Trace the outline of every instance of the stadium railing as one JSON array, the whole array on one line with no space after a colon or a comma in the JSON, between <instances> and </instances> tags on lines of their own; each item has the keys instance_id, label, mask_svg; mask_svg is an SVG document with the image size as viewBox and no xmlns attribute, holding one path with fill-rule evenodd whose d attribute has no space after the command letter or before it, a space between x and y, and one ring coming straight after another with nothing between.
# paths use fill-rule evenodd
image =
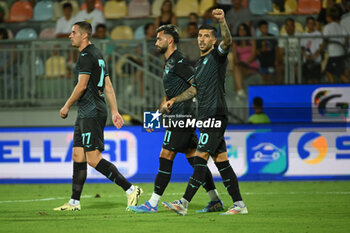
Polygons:
<instances>
[{"instance_id":1,"label":"stadium railing","mask_svg":"<svg viewBox=\"0 0 350 233\"><path fill-rule=\"evenodd\" d=\"M68 40L26 40L20 41L0 40L0 107L20 108L36 106L45 107L61 106L70 95L75 83L74 68L78 53L77 49L72 47ZM150 43L145 40L94 40L95 45L102 50L107 63L110 75L117 94L120 110L138 120L142 120L142 112L146 110L155 110L159 105L164 95L162 81L164 58L160 54L154 55L154 42ZM233 41L246 39L250 40L265 39L286 39L284 62L284 84L296 84L296 73L298 80L302 80L302 58L300 42L306 36L287 37L283 36L275 37L234 37ZM248 107L245 101L234 114L237 118L244 118ZM229 101L235 102L233 88L228 88ZM181 43L193 42L193 39L183 39ZM298 43L290 44L290 39L294 39ZM348 55L348 50L344 47L344 53ZM341 36L333 36L338 38Z\"/></svg>"}]
</instances>

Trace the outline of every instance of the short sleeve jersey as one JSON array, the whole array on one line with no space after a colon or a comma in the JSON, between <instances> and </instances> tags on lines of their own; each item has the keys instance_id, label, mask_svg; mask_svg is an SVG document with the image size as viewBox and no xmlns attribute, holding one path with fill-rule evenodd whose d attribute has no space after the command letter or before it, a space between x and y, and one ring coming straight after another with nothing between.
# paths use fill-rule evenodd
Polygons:
<instances>
[{"instance_id":1,"label":"short sleeve jersey","mask_svg":"<svg viewBox=\"0 0 350 233\"><path fill-rule=\"evenodd\" d=\"M166 61L164 71L163 78L163 82L166 95L170 99L177 96L181 94L191 86L190 81L193 77L194 69L183 54L177 50L175 50ZM187 101L178 103L175 103L171 109L170 114L190 114L192 109L191 106L192 99Z\"/></svg>"},{"instance_id":2,"label":"short sleeve jersey","mask_svg":"<svg viewBox=\"0 0 350 233\"><path fill-rule=\"evenodd\" d=\"M81 51L79 55L78 60L76 64L76 84L78 81L79 74L89 74L90 76L86 90L77 102L78 108L78 118L83 118L102 117L107 116L107 112L105 100L104 96L105 78L108 74L106 64L104 60L100 51L92 44L90 44Z\"/></svg>"},{"instance_id":3,"label":"short sleeve jersey","mask_svg":"<svg viewBox=\"0 0 350 233\"><path fill-rule=\"evenodd\" d=\"M197 88L198 112L198 119L204 119L209 117L222 116L227 116L227 107L225 99L225 76L227 64L227 51L223 51L220 46L218 47L215 46L207 55L201 57L198 61L195 67L195 71L194 80L192 85Z\"/></svg>"}]
</instances>

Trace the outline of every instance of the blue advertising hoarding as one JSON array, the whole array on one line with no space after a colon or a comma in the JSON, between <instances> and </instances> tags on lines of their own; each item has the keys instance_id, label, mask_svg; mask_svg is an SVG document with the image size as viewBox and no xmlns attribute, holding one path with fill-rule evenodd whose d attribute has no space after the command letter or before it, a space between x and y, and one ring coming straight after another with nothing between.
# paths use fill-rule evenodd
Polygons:
<instances>
[{"instance_id":1,"label":"blue advertising hoarding","mask_svg":"<svg viewBox=\"0 0 350 233\"><path fill-rule=\"evenodd\" d=\"M250 114L253 114L252 104L254 97L261 97L264 102L264 111L269 117L272 122L285 122L283 123L296 122L302 123L309 122L350 122L349 108L350 106L350 84L325 84L323 85L279 85L249 86L248 93L249 94L248 101L249 99Z\"/></svg>"},{"instance_id":2,"label":"blue advertising hoarding","mask_svg":"<svg viewBox=\"0 0 350 233\"><path fill-rule=\"evenodd\" d=\"M240 180L294 180L333 179L350 179L350 135L349 124L339 123L322 123L314 124L301 124L245 125L229 125L225 134L229 160L232 166ZM48 182L52 183L71 182L72 170L72 147L73 127L62 128L56 127L54 128L0 128L0 183L33 183ZM147 133L141 126L127 126L118 131L112 127L107 127L105 133L105 149L103 156L115 164L123 175L133 182L153 182L158 170L158 164L164 132ZM193 170L182 153L175 158L173 169L172 181L187 181ZM110 182L92 168L88 168L88 182ZM213 174L214 178L219 179L219 174L211 158L208 165Z\"/></svg>"}]
</instances>

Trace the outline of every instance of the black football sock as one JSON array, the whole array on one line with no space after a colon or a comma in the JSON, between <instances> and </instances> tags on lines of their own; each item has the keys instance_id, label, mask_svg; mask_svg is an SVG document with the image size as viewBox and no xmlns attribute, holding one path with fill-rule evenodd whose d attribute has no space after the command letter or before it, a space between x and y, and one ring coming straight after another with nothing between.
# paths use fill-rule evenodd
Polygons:
<instances>
[{"instance_id":1,"label":"black football sock","mask_svg":"<svg viewBox=\"0 0 350 233\"><path fill-rule=\"evenodd\" d=\"M72 190L72 194L71 199L80 200L80 198L87 175L87 162L79 162L81 163L74 162L73 165L73 175Z\"/></svg>"},{"instance_id":2,"label":"black football sock","mask_svg":"<svg viewBox=\"0 0 350 233\"><path fill-rule=\"evenodd\" d=\"M203 186L204 189L208 192L212 190L215 190L216 189L213 179L212 174L209 168L207 168L206 176L205 178L205 182ZM191 158L187 158L188 161L193 168L194 161L194 157L189 157Z\"/></svg>"},{"instance_id":3,"label":"black football sock","mask_svg":"<svg viewBox=\"0 0 350 233\"><path fill-rule=\"evenodd\" d=\"M98 171L102 174L104 175L110 180L120 186L124 189L124 191L128 190L131 186L131 183L127 181L125 177L119 172L115 165L104 159L101 159L99 163L97 164L96 169Z\"/></svg>"},{"instance_id":4,"label":"black football sock","mask_svg":"<svg viewBox=\"0 0 350 233\"><path fill-rule=\"evenodd\" d=\"M189 202L190 202L200 186L203 185L204 187L205 183L205 179L207 170L207 162L205 159L196 156L194 159L194 166L193 175L191 176L183 198Z\"/></svg>"},{"instance_id":5,"label":"black football sock","mask_svg":"<svg viewBox=\"0 0 350 233\"><path fill-rule=\"evenodd\" d=\"M228 160L223 162L219 162L215 163L215 164L219 171L223 181L224 185L226 188L233 201L233 202L238 201L242 201L242 198L240 193L238 181L237 177L232 168Z\"/></svg>"},{"instance_id":6,"label":"black football sock","mask_svg":"<svg viewBox=\"0 0 350 233\"><path fill-rule=\"evenodd\" d=\"M163 158L159 158L159 168L158 173L155 180L154 187L154 193L158 194L158 195L162 196L170 180L172 171L173 161Z\"/></svg>"}]
</instances>

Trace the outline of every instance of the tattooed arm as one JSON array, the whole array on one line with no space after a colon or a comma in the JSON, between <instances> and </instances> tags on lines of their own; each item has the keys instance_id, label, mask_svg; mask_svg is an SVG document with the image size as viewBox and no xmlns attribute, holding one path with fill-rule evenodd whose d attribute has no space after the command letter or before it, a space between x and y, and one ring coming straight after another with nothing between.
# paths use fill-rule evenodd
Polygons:
<instances>
[{"instance_id":1,"label":"tattooed arm","mask_svg":"<svg viewBox=\"0 0 350 233\"><path fill-rule=\"evenodd\" d=\"M175 103L182 102L190 99L196 96L197 92L196 88L193 86L192 86L178 96L171 99L165 103L167 109L169 112L169 110L173 105Z\"/></svg>"},{"instance_id":2,"label":"tattooed arm","mask_svg":"<svg viewBox=\"0 0 350 233\"><path fill-rule=\"evenodd\" d=\"M224 11L221 9L214 9L212 13L215 18L219 21L220 25L221 32L223 39L220 44L220 47L225 51L227 51L231 45L232 43L232 39L231 34L226 22L225 17Z\"/></svg>"}]
</instances>

